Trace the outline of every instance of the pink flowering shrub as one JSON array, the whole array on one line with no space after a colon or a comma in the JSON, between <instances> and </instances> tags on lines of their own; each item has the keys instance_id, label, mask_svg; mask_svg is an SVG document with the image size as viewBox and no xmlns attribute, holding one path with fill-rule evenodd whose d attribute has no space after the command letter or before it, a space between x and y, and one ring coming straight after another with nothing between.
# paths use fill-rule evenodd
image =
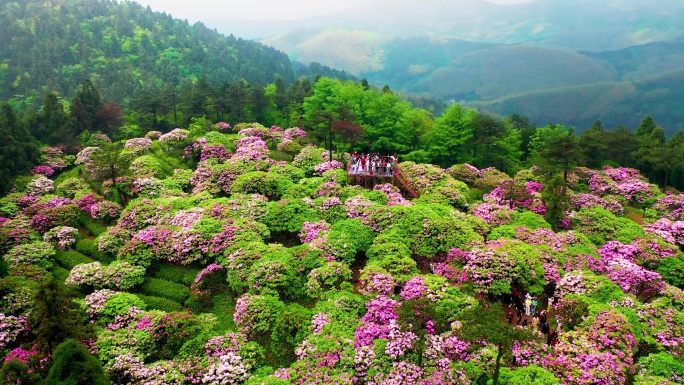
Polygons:
<instances>
[{"instance_id":1,"label":"pink flowering shrub","mask_svg":"<svg viewBox=\"0 0 684 385\"><path fill-rule=\"evenodd\" d=\"M237 142L237 148L235 156L239 157L243 157L252 161L256 161L266 159L268 158L269 152L267 145L261 138L254 136L250 136L239 139Z\"/></svg>"},{"instance_id":2,"label":"pink flowering shrub","mask_svg":"<svg viewBox=\"0 0 684 385\"><path fill-rule=\"evenodd\" d=\"M342 169L343 167L342 163L334 159L331 161L327 161L320 163L314 167L314 174L317 175L321 175L327 171L337 169Z\"/></svg>"},{"instance_id":3,"label":"pink flowering shrub","mask_svg":"<svg viewBox=\"0 0 684 385\"><path fill-rule=\"evenodd\" d=\"M467 163L454 165L445 171L456 179L464 182L472 186L481 175L481 171L475 167Z\"/></svg>"},{"instance_id":4,"label":"pink flowering shrub","mask_svg":"<svg viewBox=\"0 0 684 385\"><path fill-rule=\"evenodd\" d=\"M312 223L307 221L305 221L303 226L299 234L299 237L302 243L307 243L312 241L317 238L321 232L328 231L331 227L324 221L320 221Z\"/></svg>"},{"instance_id":5,"label":"pink flowering shrub","mask_svg":"<svg viewBox=\"0 0 684 385\"><path fill-rule=\"evenodd\" d=\"M161 137L162 133L159 131L150 131L146 133L145 138L148 139L153 140L157 140Z\"/></svg>"},{"instance_id":6,"label":"pink flowering shrub","mask_svg":"<svg viewBox=\"0 0 684 385\"><path fill-rule=\"evenodd\" d=\"M477 203L471 208L470 213L473 215L483 219L486 223L494 226L498 226L506 224L512 221L511 215L513 211L510 207L497 204L483 203Z\"/></svg>"},{"instance_id":7,"label":"pink flowering shrub","mask_svg":"<svg viewBox=\"0 0 684 385\"><path fill-rule=\"evenodd\" d=\"M360 288L359 290L362 294L367 295L374 293L381 295L390 295L392 294L397 283L393 277L383 269L380 269L372 265L368 265L362 270L360 281Z\"/></svg>"},{"instance_id":8,"label":"pink flowering shrub","mask_svg":"<svg viewBox=\"0 0 684 385\"><path fill-rule=\"evenodd\" d=\"M149 149L152 145L152 140L148 138L133 138L135 139L130 139L125 142L124 147L126 149L128 149L135 154L139 154L144 152Z\"/></svg>"},{"instance_id":9,"label":"pink flowering shrub","mask_svg":"<svg viewBox=\"0 0 684 385\"><path fill-rule=\"evenodd\" d=\"M621 196L629 201L636 202L642 202L648 198L654 197L659 191L656 186L650 184L641 176L637 170L626 168L614 168L605 167L602 171L593 171L589 179L589 188L592 193L600 195L605 195L609 194Z\"/></svg>"},{"instance_id":10,"label":"pink flowering shrub","mask_svg":"<svg viewBox=\"0 0 684 385\"><path fill-rule=\"evenodd\" d=\"M660 236L664 241L671 244L680 246L684 245L684 221L672 221L666 218L662 218L652 224L648 225L644 225L644 232Z\"/></svg>"},{"instance_id":11,"label":"pink flowering shrub","mask_svg":"<svg viewBox=\"0 0 684 385\"><path fill-rule=\"evenodd\" d=\"M423 278L424 277L416 276L405 283L400 293L401 299L405 301L410 300L423 298L427 294L428 289Z\"/></svg>"},{"instance_id":12,"label":"pink flowering shrub","mask_svg":"<svg viewBox=\"0 0 684 385\"><path fill-rule=\"evenodd\" d=\"M46 177L48 177L54 174L54 169L48 166L42 165L38 165L40 166L35 166L30 172L31 175L42 175Z\"/></svg>"},{"instance_id":13,"label":"pink flowering shrub","mask_svg":"<svg viewBox=\"0 0 684 385\"><path fill-rule=\"evenodd\" d=\"M231 125L225 122L217 122L215 125L216 128L222 131L231 129Z\"/></svg>"},{"instance_id":14,"label":"pink flowering shrub","mask_svg":"<svg viewBox=\"0 0 684 385\"><path fill-rule=\"evenodd\" d=\"M167 133L160 136L159 139L160 142L169 143L174 143L182 141L188 138L189 131L180 128L176 128L171 131Z\"/></svg>"},{"instance_id":15,"label":"pink flowering shrub","mask_svg":"<svg viewBox=\"0 0 684 385\"><path fill-rule=\"evenodd\" d=\"M666 286L660 274L647 270L624 258L618 258L608 262L607 273L608 277L615 283L619 285L625 293L632 294L644 300L659 294Z\"/></svg>"},{"instance_id":16,"label":"pink flowering shrub","mask_svg":"<svg viewBox=\"0 0 684 385\"><path fill-rule=\"evenodd\" d=\"M21 316L13 316L0 313L0 348L5 349L9 347L18 339L29 332L30 329L27 321L27 317Z\"/></svg>"},{"instance_id":17,"label":"pink flowering shrub","mask_svg":"<svg viewBox=\"0 0 684 385\"><path fill-rule=\"evenodd\" d=\"M245 363L242 357L230 352L229 352L224 355L220 356L216 361L210 364L202 380L204 384L213 385L224 385L241 384L249 378L251 366L249 364Z\"/></svg>"},{"instance_id":18,"label":"pink flowering shrub","mask_svg":"<svg viewBox=\"0 0 684 385\"><path fill-rule=\"evenodd\" d=\"M301 138L305 138L307 137L307 133L303 130L298 127L292 127L283 131L283 136L284 140L295 140Z\"/></svg>"},{"instance_id":19,"label":"pink flowering shrub","mask_svg":"<svg viewBox=\"0 0 684 385\"><path fill-rule=\"evenodd\" d=\"M50 168L53 170L60 170L65 168L69 166L73 161L73 156L64 155L64 147L54 146L56 147L42 147L40 150L40 164ZM43 174L47 176L51 175Z\"/></svg>"},{"instance_id":20,"label":"pink flowering shrub","mask_svg":"<svg viewBox=\"0 0 684 385\"><path fill-rule=\"evenodd\" d=\"M66 250L76 242L75 238L79 231L75 228L66 226L59 226L54 228L53 228L44 234L43 238L44 242L46 242L55 245L57 249L62 250Z\"/></svg>"}]
</instances>

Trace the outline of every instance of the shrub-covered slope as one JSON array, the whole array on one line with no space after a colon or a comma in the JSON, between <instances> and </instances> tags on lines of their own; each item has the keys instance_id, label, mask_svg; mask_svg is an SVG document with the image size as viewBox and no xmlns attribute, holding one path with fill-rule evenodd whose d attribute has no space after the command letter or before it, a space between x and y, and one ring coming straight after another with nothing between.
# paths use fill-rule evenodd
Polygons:
<instances>
[{"instance_id":1,"label":"shrub-covered slope","mask_svg":"<svg viewBox=\"0 0 684 385\"><path fill-rule=\"evenodd\" d=\"M109 144L83 149L74 160L53 151L52 166L63 161L55 174L19 178L12 193L0 199L1 300L3 373L26 382L70 375L63 358L69 354L117 384L398 384L468 384L489 379L499 383L579 384L676 383L684 379L684 260L681 249L684 244L684 195L663 192L631 168L570 169L566 181L548 178L536 167L513 175L460 163L448 169L410 162L398 163L398 172L421 196L408 201L394 180L379 181L372 190L352 185L343 168L350 156L338 154L331 163L325 150L309 145L304 130L244 125L232 132L226 123L212 125L198 119L190 127ZM543 325L507 324L505 313L526 292L536 297ZM66 353L67 337L82 342L102 365L100 369L86 353ZM114 168L100 167L107 154L116 154Z\"/></svg>"}]
</instances>

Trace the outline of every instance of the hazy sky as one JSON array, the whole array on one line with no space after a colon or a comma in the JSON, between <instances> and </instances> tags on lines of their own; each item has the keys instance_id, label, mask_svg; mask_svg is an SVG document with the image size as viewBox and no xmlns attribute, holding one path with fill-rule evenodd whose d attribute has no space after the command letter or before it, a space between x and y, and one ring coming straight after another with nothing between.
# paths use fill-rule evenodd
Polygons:
<instances>
[{"instance_id":1,"label":"hazy sky","mask_svg":"<svg viewBox=\"0 0 684 385\"><path fill-rule=\"evenodd\" d=\"M298 19L331 13L365 4L371 3L375 0L224 0L220 2L213 0L135 0L144 6L149 5L155 11L170 13L176 18L194 21L208 20L213 18L228 17L234 17L250 19ZM502 4L523 3L531 0L485 0Z\"/></svg>"}]
</instances>

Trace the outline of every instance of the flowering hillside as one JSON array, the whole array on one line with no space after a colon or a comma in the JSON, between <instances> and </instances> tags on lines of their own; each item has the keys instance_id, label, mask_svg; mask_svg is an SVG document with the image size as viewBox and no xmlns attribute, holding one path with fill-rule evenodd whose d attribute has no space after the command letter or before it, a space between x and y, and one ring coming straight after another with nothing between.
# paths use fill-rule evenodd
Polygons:
<instances>
[{"instance_id":1,"label":"flowering hillside","mask_svg":"<svg viewBox=\"0 0 684 385\"><path fill-rule=\"evenodd\" d=\"M479 169L464 163L447 169L405 161L397 165L401 174L421 195L410 201L388 177L369 190L351 184L344 168L350 160L309 144L305 131L252 124L234 129L224 122L208 126L199 119L188 128L84 148L74 159L55 148L44 149L44 164L16 182L12 193L0 199L0 312L0 352L4 357L1 383L48 383L63 366L65 343L83 348L82 357L96 357L91 365L114 384L379 384L506 384L677 384L684 380L684 194L663 192L632 168L572 169L560 189L537 166L511 176L492 168ZM537 299L545 327L517 323L505 318L511 304L527 293Z\"/></svg>"}]
</instances>

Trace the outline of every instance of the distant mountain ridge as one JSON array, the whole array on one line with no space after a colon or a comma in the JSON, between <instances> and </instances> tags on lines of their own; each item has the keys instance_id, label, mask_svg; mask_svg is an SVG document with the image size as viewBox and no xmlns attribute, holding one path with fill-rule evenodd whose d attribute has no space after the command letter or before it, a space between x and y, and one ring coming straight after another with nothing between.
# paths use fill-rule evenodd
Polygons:
<instances>
[{"instance_id":1,"label":"distant mountain ridge","mask_svg":"<svg viewBox=\"0 0 684 385\"><path fill-rule=\"evenodd\" d=\"M673 71L684 68L684 2L676 0L536 0L516 5L500 5L481 0L450 1L444 0L421 1L417 0L396 1L382 0L353 10L299 22L294 29L260 41L286 52L293 59L304 63L315 61L366 78L373 84L386 84L397 91L442 99L466 102L497 114L522 113L541 123L548 119L549 115L537 114L524 99L572 90L570 99L563 99L571 105L585 106L592 100L603 100L601 95L591 94L592 90L631 90L623 100L615 99L605 105L615 107L617 102L623 112L629 108L654 115L669 133L682 126L675 114L662 106L674 106L677 102L666 99L680 94L678 88L664 93L639 84L648 79L671 75ZM602 115L595 108L588 108L569 115L567 107L555 121L580 127ZM631 124L636 119L630 115L623 124ZM649 95L638 95L642 91Z\"/></svg>"}]
</instances>

